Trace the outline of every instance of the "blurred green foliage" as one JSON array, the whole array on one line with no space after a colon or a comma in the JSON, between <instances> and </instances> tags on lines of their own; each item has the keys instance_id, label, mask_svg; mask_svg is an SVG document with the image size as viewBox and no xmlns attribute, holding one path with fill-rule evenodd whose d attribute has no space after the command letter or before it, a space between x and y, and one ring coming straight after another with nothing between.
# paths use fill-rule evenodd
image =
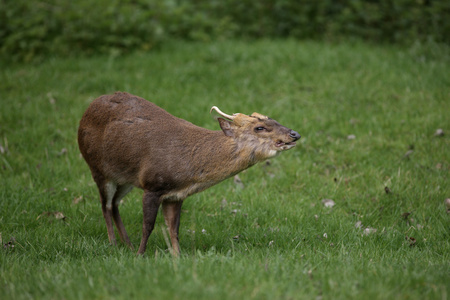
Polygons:
<instances>
[{"instance_id":1,"label":"blurred green foliage","mask_svg":"<svg viewBox=\"0 0 450 300\"><path fill-rule=\"evenodd\" d=\"M450 1L426 0L231 0L99 0L95 1L85 0L70 1L62 0L31 1L27 0L0 0L0 54L10 60L30 61L37 56L49 54L66 55L70 54L119 53L131 51L138 49L147 50L159 45L168 39L176 38L206 41L214 39L271 37L276 38L288 37L302 39L338 40L345 38L353 38L376 42L400 43L429 40L440 43L450 44Z\"/></svg>"}]
</instances>

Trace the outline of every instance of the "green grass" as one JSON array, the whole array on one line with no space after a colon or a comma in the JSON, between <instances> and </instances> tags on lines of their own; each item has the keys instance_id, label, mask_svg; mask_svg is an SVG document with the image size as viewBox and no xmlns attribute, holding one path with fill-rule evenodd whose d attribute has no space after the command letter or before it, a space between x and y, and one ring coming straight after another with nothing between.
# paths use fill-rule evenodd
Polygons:
<instances>
[{"instance_id":1,"label":"green grass","mask_svg":"<svg viewBox=\"0 0 450 300\"><path fill-rule=\"evenodd\" d=\"M2 242L0 253L0 299L13 299L320 299L447 299L450 294L450 228L444 200L450 197L449 173L450 165L450 56L448 48L431 44L402 47L355 44L328 44L279 40L253 42L219 42L207 44L174 43L154 52L133 54L125 57L55 58L41 64L7 65L0 70L0 181L0 231ZM260 164L239 175L246 187L242 189L229 180L187 199L183 207L180 233L182 256L176 261L167 253L160 216L143 259L121 244L117 248L109 245L95 185L77 147L76 134L79 119L94 97L117 90L126 91L144 97L180 117L207 128L219 130L219 125L210 117L209 108L217 104L224 112L262 113L299 132L303 136L297 147L273 159L270 164ZM135 189L120 207L125 225L133 243L139 245L142 224L141 191ZM320 202L324 199L333 199L337 205L328 209ZM364 228L375 228L376 232L365 235ZM440 128L444 130L444 136L433 135ZM54 212L61 212L65 218L57 218ZM355 228L359 220L363 228Z\"/></svg>"}]
</instances>

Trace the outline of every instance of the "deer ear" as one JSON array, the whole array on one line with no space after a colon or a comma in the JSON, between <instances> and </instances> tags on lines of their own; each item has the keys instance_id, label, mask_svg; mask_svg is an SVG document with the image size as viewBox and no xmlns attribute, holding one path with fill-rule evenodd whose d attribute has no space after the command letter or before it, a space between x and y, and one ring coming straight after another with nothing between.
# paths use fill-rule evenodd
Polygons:
<instances>
[{"instance_id":1,"label":"deer ear","mask_svg":"<svg viewBox=\"0 0 450 300\"><path fill-rule=\"evenodd\" d=\"M218 118L218 121L222 130L226 136L230 136L230 137L234 136L233 130L235 126L234 125L233 123L222 118Z\"/></svg>"}]
</instances>

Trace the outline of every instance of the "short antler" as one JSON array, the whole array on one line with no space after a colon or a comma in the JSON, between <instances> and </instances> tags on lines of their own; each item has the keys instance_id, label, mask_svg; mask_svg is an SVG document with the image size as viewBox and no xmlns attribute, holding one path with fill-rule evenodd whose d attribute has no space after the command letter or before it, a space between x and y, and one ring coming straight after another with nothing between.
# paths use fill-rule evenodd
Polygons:
<instances>
[{"instance_id":1,"label":"short antler","mask_svg":"<svg viewBox=\"0 0 450 300\"><path fill-rule=\"evenodd\" d=\"M213 106L210 111L210 113L214 110L219 114L224 117L228 119L233 120L236 116L236 114L232 115L229 115L222 112L217 106Z\"/></svg>"}]
</instances>

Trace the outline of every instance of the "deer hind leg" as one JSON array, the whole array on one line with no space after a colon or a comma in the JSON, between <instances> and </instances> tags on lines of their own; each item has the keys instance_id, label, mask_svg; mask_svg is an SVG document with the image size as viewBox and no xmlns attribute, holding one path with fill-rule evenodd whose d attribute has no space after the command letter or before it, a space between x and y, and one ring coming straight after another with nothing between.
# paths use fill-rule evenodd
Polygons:
<instances>
[{"instance_id":1,"label":"deer hind leg","mask_svg":"<svg viewBox=\"0 0 450 300\"><path fill-rule=\"evenodd\" d=\"M184 201L179 201L175 202L163 202L162 207L165 220L166 224L169 228L169 232L172 245L172 252L174 256L179 256L180 252L179 239L178 235L179 231L180 222L181 208Z\"/></svg>"},{"instance_id":2,"label":"deer hind leg","mask_svg":"<svg viewBox=\"0 0 450 300\"><path fill-rule=\"evenodd\" d=\"M161 203L160 195L156 193L149 192L149 191L145 189L143 197L143 232L138 254L144 254L148 240L150 235L153 230L156 219L157 214Z\"/></svg>"},{"instance_id":3,"label":"deer hind leg","mask_svg":"<svg viewBox=\"0 0 450 300\"><path fill-rule=\"evenodd\" d=\"M102 210L103 214L106 224L108 235L109 240L112 245L116 245L116 241L114 231L112 220L112 201L116 192L117 186L112 182L96 180L97 184L99 188Z\"/></svg>"},{"instance_id":4,"label":"deer hind leg","mask_svg":"<svg viewBox=\"0 0 450 300\"><path fill-rule=\"evenodd\" d=\"M117 186L117 187L116 191L112 200L112 216L115 224L118 230L119 235L122 241L123 242L127 244L131 249L134 249L125 229L123 222L122 222L118 207L122 198L132 190L133 186L129 185L120 185L122 186Z\"/></svg>"}]
</instances>

